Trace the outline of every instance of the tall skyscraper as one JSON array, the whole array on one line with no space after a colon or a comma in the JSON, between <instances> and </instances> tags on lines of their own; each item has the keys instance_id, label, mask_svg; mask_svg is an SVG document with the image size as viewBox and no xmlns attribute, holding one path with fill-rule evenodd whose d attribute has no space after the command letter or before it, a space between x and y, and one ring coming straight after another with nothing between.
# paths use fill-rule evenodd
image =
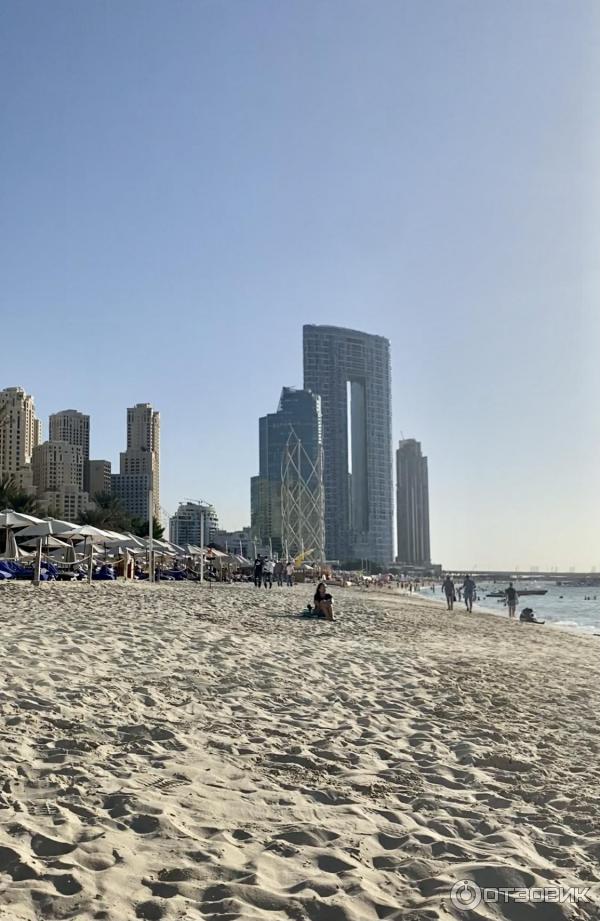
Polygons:
<instances>
[{"instance_id":1,"label":"tall skyscraper","mask_svg":"<svg viewBox=\"0 0 600 921\"><path fill-rule=\"evenodd\" d=\"M188 501L180 504L175 514L169 520L169 539L180 547L189 544L196 546L205 546L213 542L219 526L218 518L215 508L211 505L199 502Z\"/></svg>"},{"instance_id":2,"label":"tall skyscraper","mask_svg":"<svg viewBox=\"0 0 600 921\"><path fill-rule=\"evenodd\" d=\"M364 558L386 563L393 559L393 511L390 348L388 340L382 337L339 327L306 325L304 329L304 387L321 396L323 431L326 552L328 559L344 560Z\"/></svg>"},{"instance_id":3,"label":"tall skyscraper","mask_svg":"<svg viewBox=\"0 0 600 921\"><path fill-rule=\"evenodd\" d=\"M112 491L130 515L144 519L148 518L148 496L151 488L153 495L153 514L156 518L160 517L159 479L160 475L160 415L150 404L144 403L127 409L127 450L120 453L120 473L112 475Z\"/></svg>"},{"instance_id":4,"label":"tall skyscraper","mask_svg":"<svg viewBox=\"0 0 600 921\"><path fill-rule=\"evenodd\" d=\"M0 477L15 477L23 466L30 464L33 450L41 441L41 429L40 422L36 415L33 397L29 395L20 387L10 387L0 391Z\"/></svg>"},{"instance_id":5,"label":"tall skyscraper","mask_svg":"<svg viewBox=\"0 0 600 921\"><path fill-rule=\"evenodd\" d=\"M324 521L323 512L321 403L319 397L307 390L283 387L277 411L259 419L259 475L251 480L251 534L259 545L268 546L270 541L275 553L282 554L287 550L290 555L296 555L304 549L318 559L322 558L324 550Z\"/></svg>"},{"instance_id":6,"label":"tall skyscraper","mask_svg":"<svg viewBox=\"0 0 600 921\"><path fill-rule=\"evenodd\" d=\"M94 459L89 461L88 466L89 495L92 499L99 494L110 494L112 489L111 480L111 462L103 459Z\"/></svg>"},{"instance_id":7,"label":"tall skyscraper","mask_svg":"<svg viewBox=\"0 0 600 921\"><path fill-rule=\"evenodd\" d=\"M64 410L51 415L49 419L49 441L54 442L64 442L81 448L83 463L83 489L89 493L89 472L90 442L90 416L75 410Z\"/></svg>"},{"instance_id":8,"label":"tall skyscraper","mask_svg":"<svg viewBox=\"0 0 600 921\"><path fill-rule=\"evenodd\" d=\"M421 443L413 439L400 440L396 455L397 469L397 516L398 562L419 565L427 565L431 562L430 541L428 470L427 457L422 456Z\"/></svg>"}]
</instances>

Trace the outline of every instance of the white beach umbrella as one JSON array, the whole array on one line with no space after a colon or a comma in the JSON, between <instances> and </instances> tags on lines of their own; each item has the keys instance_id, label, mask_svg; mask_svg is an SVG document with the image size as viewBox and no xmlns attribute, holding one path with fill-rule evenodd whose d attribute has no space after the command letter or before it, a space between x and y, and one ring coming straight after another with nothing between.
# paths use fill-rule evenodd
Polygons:
<instances>
[{"instance_id":1,"label":"white beach umbrella","mask_svg":"<svg viewBox=\"0 0 600 921\"><path fill-rule=\"evenodd\" d=\"M135 544L138 548L142 548L145 546L143 540L139 536L135 535L130 532L127 532L126 536L128 540Z\"/></svg>"},{"instance_id":2,"label":"white beach umbrella","mask_svg":"<svg viewBox=\"0 0 600 921\"><path fill-rule=\"evenodd\" d=\"M46 537L55 533L53 526L50 520L43 520L36 524L33 524L26 527L19 531L19 539L24 538L29 538Z\"/></svg>"},{"instance_id":3,"label":"white beach umbrella","mask_svg":"<svg viewBox=\"0 0 600 921\"><path fill-rule=\"evenodd\" d=\"M42 519L29 515L23 513L15 512L9 509L5 509L0 514L0 528L20 528L35 524L40 524Z\"/></svg>"},{"instance_id":4,"label":"white beach umbrella","mask_svg":"<svg viewBox=\"0 0 600 921\"><path fill-rule=\"evenodd\" d=\"M50 548L54 549L59 548L65 548L71 545L50 534L43 539L43 546L46 548ZM34 537L24 542L23 546L28 547L37 547L37 541Z\"/></svg>"},{"instance_id":5,"label":"white beach umbrella","mask_svg":"<svg viewBox=\"0 0 600 921\"><path fill-rule=\"evenodd\" d=\"M71 531L63 532L62 536L64 539L83 540L90 538L100 544L111 539L107 532L105 531L90 525L81 525L83 526L78 526Z\"/></svg>"},{"instance_id":6,"label":"white beach umbrella","mask_svg":"<svg viewBox=\"0 0 600 921\"><path fill-rule=\"evenodd\" d=\"M46 536L50 534L59 535L77 529L77 525L73 523L54 518L48 517L37 524L33 524L25 528L19 533L19 537L30 537Z\"/></svg>"},{"instance_id":7,"label":"white beach umbrella","mask_svg":"<svg viewBox=\"0 0 600 921\"><path fill-rule=\"evenodd\" d=\"M53 532L56 536L67 532L72 530L78 526L74 523L55 518L47 518L46 520L52 524Z\"/></svg>"}]
</instances>

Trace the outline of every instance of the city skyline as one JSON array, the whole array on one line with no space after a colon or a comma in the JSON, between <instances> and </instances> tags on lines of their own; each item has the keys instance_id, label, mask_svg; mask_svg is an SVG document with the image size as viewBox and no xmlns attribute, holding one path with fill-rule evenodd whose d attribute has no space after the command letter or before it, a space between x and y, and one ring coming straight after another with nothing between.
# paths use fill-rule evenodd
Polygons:
<instances>
[{"instance_id":1,"label":"city skyline","mask_svg":"<svg viewBox=\"0 0 600 921\"><path fill-rule=\"evenodd\" d=\"M2 386L20 385L34 395L46 438L49 413L71 406L92 417L90 456L117 462L124 445L120 412L146 399L162 414L161 503L172 514L180 498L200 494L213 500L226 529L248 524L248 480L256 471L256 418L272 409L274 386L302 383L302 323L344 326L382 335L391 341L393 437L421 440L430 460L431 555L449 567L599 567L600 423L596 403L600 388L596 186L600 135L596 124L595 53L600 27L599 6L582 0L576 11L557 3L439 6L380 3L375 16L353 1L298 8L268 2L209 6L182 1L174 15L152 0L111 8L60 1L31 15L24 6L10 2L2 11L0 74L9 91L0 119L4 142L0 236L5 268L0 311L16 334L3 351Z\"/></svg>"}]
</instances>

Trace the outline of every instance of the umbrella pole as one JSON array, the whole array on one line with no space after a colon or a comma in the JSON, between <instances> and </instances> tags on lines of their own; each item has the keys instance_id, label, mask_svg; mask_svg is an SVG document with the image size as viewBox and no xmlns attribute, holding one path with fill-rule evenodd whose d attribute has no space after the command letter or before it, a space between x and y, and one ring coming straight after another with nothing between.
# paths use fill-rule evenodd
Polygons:
<instances>
[{"instance_id":1,"label":"umbrella pole","mask_svg":"<svg viewBox=\"0 0 600 921\"><path fill-rule=\"evenodd\" d=\"M153 492L151 489L148 494L148 516L149 538L149 543L148 547L149 551L149 582L153 583L155 579L154 567L153 538Z\"/></svg>"},{"instance_id":2,"label":"umbrella pole","mask_svg":"<svg viewBox=\"0 0 600 921\"><path fill-rule=\"evenodd\" d=\"M200 540L201 544L200 571L200 582L202 583L204 580L204 514L202 514L200 521Z\"/></svg>"},{"instance_id":3,"label":"umbrella pole","mask_svg":"<svg viewBox=\"0 0 600 921\"><path fill-rule=\"evenodd\" d=\"M88 561L88 584L92 584L93 564L93 541L91 538L90 543L90 547ZM86 542L87 544L87 537Z\"/></svg>"},{"instance_id":4,"label":"umbrella pole","mask_svg":"<svg viewBox=\"0 0 600 921\"><path fill-rule=\"evenodd\" d=\"M34 574L33 585L39 586L41 579L41 569L42 547L42 536L38 540L35 563L34 568Z\"/></svg>"}]
</instances>

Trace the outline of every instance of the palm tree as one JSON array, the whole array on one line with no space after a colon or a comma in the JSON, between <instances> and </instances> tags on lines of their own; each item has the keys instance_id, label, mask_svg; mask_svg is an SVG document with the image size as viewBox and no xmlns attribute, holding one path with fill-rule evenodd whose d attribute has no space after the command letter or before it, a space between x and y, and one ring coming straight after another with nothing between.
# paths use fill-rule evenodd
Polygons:
<instances>
[{"instance_id":1,"label":"palm tree","mask_svg":"<svg viewBox=\"0 0 600 921\"><path fill-rule=\"evenodd\" d=\"M25 491L21 490L15 482L12 476L0 478L0 509L8 509L25 514L35 515L39 516L41 512L39 504L36 498Z\"/></svg>"},{"instance_id":2,"label":"palm tree","mask_svg":"<svg viewBox=\"0 0 600 921\"><path fill-rule=\"evenodd\" d=\"M137 536L142 537L148 537L149 523L145 519L133 518L132 523L131 532ZM153 517L153 538L160 541L164 535L164 527L160 521L155 517Z\"/></svg>"},{"instance_id":3,"label":"palm tree","mask_svg":"<svg viewBox=\"0 0 600 921\"><path fill-rule=\"evenodd\" d=\"M80 514L78 524L88 524L103 529L112 530L122 532L131 530L132 522L130 517L117 498L108 493L100 493L93 496L95 506Z\"/></svg>"}]
</instances>

